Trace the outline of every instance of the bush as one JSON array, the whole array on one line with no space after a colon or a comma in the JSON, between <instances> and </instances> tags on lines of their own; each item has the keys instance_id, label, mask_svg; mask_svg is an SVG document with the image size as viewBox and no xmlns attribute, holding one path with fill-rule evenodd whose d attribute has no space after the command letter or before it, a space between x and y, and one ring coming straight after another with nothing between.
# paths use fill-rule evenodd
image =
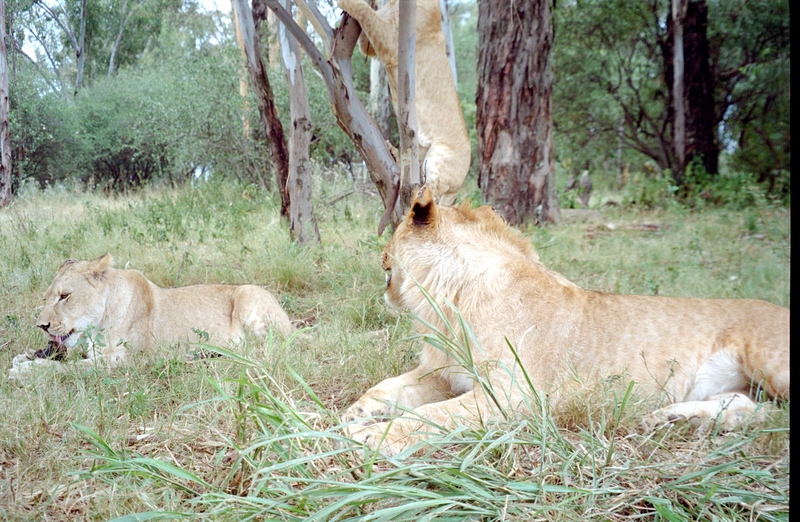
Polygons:
<instances>
[{"instance_id":1,"label":"bush","mask_svg":"<svg viewBox=\"0 0 800 522\"><path fill-rule=\"evenodd\" d=\"M11 78L9 97L10 110L9 121L12 153L14 192L26 181L35 181L41 187L63 180L71 175L77 167L77 156L75 152L79 145L74 133L75 125L74 112L57 94L50 92L40 95L32 78L26 74L31 72L22 67Z\"/></svg>"}]
</instances>

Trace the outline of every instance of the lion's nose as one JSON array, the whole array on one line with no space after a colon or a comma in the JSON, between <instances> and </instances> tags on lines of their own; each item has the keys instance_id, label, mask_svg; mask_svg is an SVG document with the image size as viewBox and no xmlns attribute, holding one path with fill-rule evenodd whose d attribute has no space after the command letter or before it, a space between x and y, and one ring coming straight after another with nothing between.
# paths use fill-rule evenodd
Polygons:
<instances>
[{"instance_id":1,"label":"lion's nose","mask_svg":"<svg viewBox=\"0 0 800 522\"><path fill-rule=\"evenodd\" d=\"M39 323L41 324L37 324L37 326L46 332L49 330L50 323Z\"/></svg>"}]
</instances>

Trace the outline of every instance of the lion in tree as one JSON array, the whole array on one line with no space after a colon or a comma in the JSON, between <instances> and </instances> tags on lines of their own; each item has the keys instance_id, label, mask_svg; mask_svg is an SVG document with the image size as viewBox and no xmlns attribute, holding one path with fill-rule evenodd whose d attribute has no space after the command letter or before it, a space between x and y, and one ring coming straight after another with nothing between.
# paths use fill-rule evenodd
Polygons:
<instances>
[{"instance_id":1,"label":"lion in tree","mask_svg":"<svg viewBox=\"0 0 800 522\"><path fill-rule=\"evenodd\" d=\"M454 80L446 52L444 35L442 29L439 0L416 0L416 81L415 85L420 157L425 181L438 203L444 205L453 205L469 169L471 158L471 147ZM397 114L398 62L398 37L399 9L398 0L392 0L375 12L364 0L339 0L337 5L359 22L363 32L358 46L366 56L378 57L385 67L394 107Z\"/></svg>"}]
</instances>

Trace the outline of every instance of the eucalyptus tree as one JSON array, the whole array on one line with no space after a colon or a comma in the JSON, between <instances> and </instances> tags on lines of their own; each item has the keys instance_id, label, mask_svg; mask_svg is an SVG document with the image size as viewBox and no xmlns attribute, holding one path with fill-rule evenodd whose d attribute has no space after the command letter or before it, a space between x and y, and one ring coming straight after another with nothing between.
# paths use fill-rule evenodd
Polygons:
<instances>
[{"instance_id":1,"label":"eucalyptus tree","mask_svg":"<svg viewBox=\"0 0 800 522\"><path fill-rule=\"evenodd\" d=\"M289 145L289 169L286 189L290 200L290 231L293 238L301 244L320 242L320 236L313 209L309 146L311 131L310 113L308 97L302 64L302 56L296 41L288 35L284 25L279 24L279 37L282 62L290 96L291 130ZM291 6L289 0L284 0L284 7L290 10ZM298 13L297 18L303 19L303 15Z\"/></svg>"},{"instance_id":2,"label":"eucalyptus tree","mask_svg":"<svg viewBox=\"0 0 800 522\"><path fill-rule=\"evenodd\" d=\"M484 0L479 3L478 31L480 40L478 65L477 118L480 170L478 179L484 200L493 205L511 224L557 222L560 218L555 179L555 162L552 126L551 98L553 75L551 65L553 33L549 0L536 0L516 3L503 0Z\"/></svg>"},{"instance_id":3,"label":"eucalyptus tree","mask_svg":"<svg viewBox=\"0 0 800 522\"><path fill-rule=\"evenodd\" d=\"M6 45L5 0L0 0L0 207L6 207L11 202L11 177L12 171L10 134L9 129L9 91L7 50Z\"/></svg>"},{"instance_id":4,"label":"eucalyptus tree","mask_svg":"<svg viewBox=\"0 0 800 522\"><path fill-rule=\"evenodd\" d=\"M286 188L286 184L289 177L289 148L287 144L283 126L277 114L272 87L267 72L267 67L262 57L263 50L258 31L259 24L266 19L266 10L261 0L254 0L252 9L244 0L233 0L234 14L237 18L248 67L262 122L266 143L270 151L270 157L273 167L281 200L281 215L288 218L291 204Z\"/></svg>"},{"instance_id":5,"label":"eucalyptus tree","mask_svg":"<svg viewBox=\"0 0 800 522\"><path fill-rule=\"evenodd\" d=\"M335 32L313 1L295 0L295 4L307 15L316 32L316 42L296 23L291 13L284 8L278 0L264 0L267 5L306 53L318 70L324 82L330 103L338 124L353 142L366 162L369 174L383 201L385 211L378 228L379 235L388 223L399 219L400 212L396 206L399 186L399 168L377 125L356 95L351 58L361 30L354 18L345 15ZM317 48L317 41L325 49L330 51L327 57Z\"/></svg>"}]
</instances>

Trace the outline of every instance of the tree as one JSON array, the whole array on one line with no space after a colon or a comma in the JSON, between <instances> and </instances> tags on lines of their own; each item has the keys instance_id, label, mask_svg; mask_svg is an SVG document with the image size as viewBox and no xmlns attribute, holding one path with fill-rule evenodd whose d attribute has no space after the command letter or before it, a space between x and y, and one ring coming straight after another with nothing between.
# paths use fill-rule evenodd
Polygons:
<instances>
[{"instance_id":1,"label":"tree","mask_svg":"<svg viewBox=\"0 0 800 522\"><path fill-rule=\"evenodd\" d=\"M671 84L671 94L673 110L673 142L675 158L673 168L673 177L678 185L682 184L685 166L685 140L686 136L685 119L684 74L683 18L685 17L685 0L672 0L672 36L673 80Z\"/></svg>"},{"instance_id":2,"label":"tree","mask_svg":"<svg viewBox=\"0 0 800 522\"><path fill-rule=\"evenodd\" d=\"M415 55L416 43L416 2L404 2L399 5L398 34L398 45L397 92L398 112L397 117L400 141L400 203L404 213L411 208L415 195L424 182L420 161L419 141L417 136L418 128L415 102L416 68Z\"/></svg>"},{"instance_id":3,"label":"tree","mask_svg":"<svg viewBox=\"0 0 800 522\"><path fill-rule=\"evenodd\" d=\"M320 236L313 210L311 174L309 163L309 146L311 129L309 105L302 65L302 58L295 40L287 34L285 27L280 23L279 36L281 56L290 96L291 134L289 145L289 173L287 181L287 190L290 202L290 229L292 237L302 244L319 242ZM291 6L288 0L284 0L284 7L290 11Z\"/></svg>"},{"instance_id":4,"label":"tree","mask_svg":"<svg viewBox=\"0 0 800 522\"><path fill-rule=\"evenodd\" d=\"M6 43L6 29L5 0L0 0L0 207L8 206L11 200L12 167L11 156L11 147L9 127L9 98L8 65Z\"/></svg>"},{"instance_id":5,"label":"tree","mask_svg":"<svg viewBox=\"0 0 800 522\"><path fill-rule=\"evenodd\" d=\"M480 169L479 184L485 201L493 205L511 224L556 222L560 220L555 180L551 103L552 80L551 55L553 40L549 0L536 0L528 2L508 2L504 0L486 0L479 3L478 29L479 35L478 87L476 98Z\"/></svg>"},{"instance_id":6,"label":"tree","mask_svg":"<svg viewBox=\"0 0 800 522\"><path fill-rule=\"evenodd\" d=\"M83 79L87 53L86 48L86 31L87 9L87 0L80 0L80 8L78 12L79 17L77 33L72 24L69 10L66 5L58 4L51 6L41 0L37 0L33 3L42 10L51 20L57 24L68 38L71 43L76 60L76 75L74 85L73 94L75 97L83 85Z\"/></svg>"},{"instance_id":7,"label":"tree","mask_svg":"<svg viewBox=\"0 0 800 522\"><path fill-rule=\"evenodd\" d=\"M717 124L714 113L713 84L709 60L709 44L707 36L708 12L705 0L696 1L672 0L672 12L667 21L667 36L664 42L665 83L672 88L669 93L670 105L667 110L668 118L672 120L674 148L673 178L678 186L682 186L685 167L697 161L712 176L717 175L719 150L715 132ZM670 107L673 111L670 117Z\"/></svg>"},{"instance_id":8,"label":"tree","mask_svg":"<svg viewBox=\"0 0 800 522\"><path fill-rule=\"evenodd\" d=\"M385 68L378 57L372 57L370 60L370 85L369 112L376 121L384 137L388 140L391 133L391 101ZM378 8L382 7L388 0L378 0L376 3Z\"/></svg>"},{"instance_id":9,"label":"tree","mask_svg":"<svg viewBox=\"0 0 800 522\"><path fill-rule=\"evenodd\" d=\"M396 207L398 191L399 173L398 167L378 127L355 94L351 62L352 54L361 31L360 27L350 15L343 16L342 21L335 32L331 29L326 20L313 5L300 0L296 3L310 19L325 47L331 49L330 58L326 59L302 28L295 23L290 13L280 5L279 0L264 0L297 41L318 69L326 86L330 103L339 125L352 140L366 162L369 174L383 201L385 211L378 228L379 235L390 221L396 224L400 214Z\"/></svg>"},{"instance_id":10,"label":"tree","mask_svg":"<svg viewBox=\"0 0 800 522\"><path fill-rule=\"evenodd\" d=\"M290 210L290 201L286 186L289 175L289 153L282 125L276 111L273 95L267 72L261 57L261 45L257 33L256 20L266 20L266 10L261 0L253 0L253 10L247 5L245 0L235 0L235 13L238 17L246 54L248 66L257 101L266 138L281 200L281 215L288 218Z\"/></svg>"},{"instance_id":11,"label":"tree","mask_svg":"<svg viewBox=\"0 0 800 522\"><path fill-rule=\"evenodd\" d=\"M554 13L559 31L555 46L555 62L558 68L554 90L554 117L557 127L557 148L562 160L601 162L614 151L621 151L625 161L640 165L648 160L665 170L676 166L674 145L673 50L674 32L670 1L583 0L577 3L561 2ZM717 172L720 149L730 155L732 167L753 173L788 194L790 155L789 95L790 50L789 5L784 0L765 0L761 2L721 2L717 0L693 0L686 2L686 12L683 22L684 74L684 105L686 112L686 165L700 164L712 175Z\"/></svg>"}]
</instances>

